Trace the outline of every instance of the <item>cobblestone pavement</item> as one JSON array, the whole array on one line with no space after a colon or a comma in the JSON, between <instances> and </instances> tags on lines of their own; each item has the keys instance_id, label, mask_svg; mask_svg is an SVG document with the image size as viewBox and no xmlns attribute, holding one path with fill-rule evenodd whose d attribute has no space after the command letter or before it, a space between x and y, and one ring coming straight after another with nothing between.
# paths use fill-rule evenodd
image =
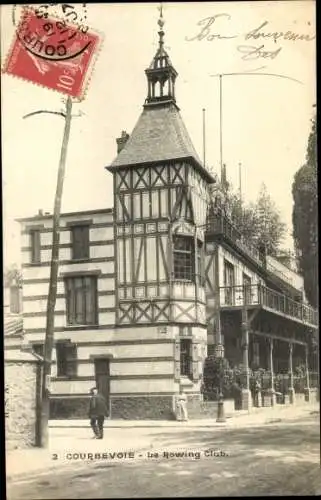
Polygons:
<instances>
[{"instance_id":1,"label":"cobblestone pavement","mask_svg":"<svg viewBox=\"0 0 321 500\"><path fill-rule=\"evenodd\" d=\"M68 499L138 497L238 496L283 495L321 495L319 420L318 412L310 412L295 418L282 420L271 419L262 425L206 428L175 428L141 429L135 432L137 438L146 445L144 450L132 452L133 458L128 453L126 457L113 456L106 434L106 442L98 441L83 437L89 447L87 453L98 454L95 460L84 460L78 457L68 461L66 457L66 466L39 474L35 477L7 482L7 500ZM132 428L121 431L123 441L119 440L119 451L126 449L120 444L126 442L126 433L134 433ZM86 453L83 446L69 452L74 454Z\"/></svg>"}]
</instances>

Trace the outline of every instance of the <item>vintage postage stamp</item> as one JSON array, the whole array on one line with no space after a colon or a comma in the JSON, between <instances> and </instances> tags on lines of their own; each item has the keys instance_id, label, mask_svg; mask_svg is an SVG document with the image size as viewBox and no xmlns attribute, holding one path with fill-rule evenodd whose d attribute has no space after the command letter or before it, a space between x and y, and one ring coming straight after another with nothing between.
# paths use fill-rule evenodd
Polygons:
<instances>
[{"instance_id":1,"label":"vintage postage stamp","mask_svg":"<svg viewBox=\"0 0 321 500\"><path fill-rule=\"evenodd\" d=\"M15 33L15 37L6 61L3 72L74 97L82 100L85 92L100 42L100 36L83 24L77 25L60 18L52 16L45 16L39 9L35 10L30 7L25 7Z\"/></svg>"}]
</instances>

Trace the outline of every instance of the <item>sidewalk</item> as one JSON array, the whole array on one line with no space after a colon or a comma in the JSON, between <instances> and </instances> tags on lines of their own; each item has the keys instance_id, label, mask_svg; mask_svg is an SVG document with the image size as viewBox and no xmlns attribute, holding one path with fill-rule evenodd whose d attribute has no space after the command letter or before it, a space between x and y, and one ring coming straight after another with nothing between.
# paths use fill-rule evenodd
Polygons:
<instances>
[{"instance_id":1,"label":"sidewalk","mask_svg":"<svg viewBox=\"0 0 321 500\"><path fill-rule=\"evenodd\" d=\"M274 407L266 408L259 408L253 407L250 412L246 410L237 411L231 416L226 418L226 423L216 423L216 415L209 419L192 419L184 423L173 420L106 420L105 425L106 428L156 428L164 427L168 428L177 427L194 427L199 428L227 426L235 426L247 424L249 425L265 423L266 419L277 418L283 417L284 418L295 418L301 413L305 414L311 411L319 411L319 403L313 403L304 405L278 405ZM89 424L88 420L49 420L49 426L51 429L66 428L88 428Z\"/></svg>"},{"instance_id":2,"label":"sidewalk","mask_svg":"<svg viewBox=\"0 0 321 500\"><path fill-rule=\"evenodd\" d=\"M184 440L184 430L191 429L200 430L204 428L243 428L274 424L300 418L304 419L313 413L319 413L319 404L309 404L309 405L289 407L281 405L273 408L255 409L250 413L244 412L235 418L228 418L225 423L217 423L215 418L206 420L193 420L188 422L166 421L145 421L107 420L105 427L105 438L101 440L92 439L91 432L88 421L78 420L71 421L61 420L51 421L49 430L50 442L49 450L38 448L34 448L23 450L8 450L6 454L6 472L7 480L13 481L27 480L49 470L56 470L60 468L64 470L80 468L85 466L97 464L97 460L88 460L88 454L127 452L135 453L135 459L139 458L139 453L161 446L164 432L168 432L168 436L179 429L182 434L182 444ZM119 460L112 459L114 463ZM136 428L136 432L131 431Z\"/></svg>"}]
</instances>

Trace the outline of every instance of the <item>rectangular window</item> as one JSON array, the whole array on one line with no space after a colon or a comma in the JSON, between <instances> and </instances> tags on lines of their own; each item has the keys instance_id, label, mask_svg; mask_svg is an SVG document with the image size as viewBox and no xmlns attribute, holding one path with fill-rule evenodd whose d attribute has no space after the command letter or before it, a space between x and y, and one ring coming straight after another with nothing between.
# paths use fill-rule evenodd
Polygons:
<instances>
[{"instance_id":1,"label":"rectangular window","mask_svg":"<svg viewBox=\"0 0 321 500\"><path fill-rule=\"evenodd\" d=\"M65 279L66 300L67 318L67 325L98 325L97 302L97 276L78 276L76 277L70 277Z\"/></svg>"},{"instance_id":2,"label":"rectangular window","mask_svg":"<svg viewBox=\"0 0 321 500\"><path fill-rule=\"evenodd\" d=\"M192 374L192 355L191 357L192 341L189 339L180 339L180 375L182 376L186 376L190 377Z\"/></svg>"},{"instance_id":3,"label":"rectangular window","mask_svg":"<svg viewBox=\"0 0 321 500\"><path fill-rule=\"evenodd\" d=\"M243 272L243 291L245 299L245 304L251 304L252 302L251 280L251 278Z\"/></svg>"},{"instance_id":4,"label":"rectangular window","mask_svg":"<svg viewBox=\"0 0 321 500\"><path fill-rule=\"evenodd\" d=\"M30 230L31 250L31 263L40 263L40 230L38 229L32 229Z\"/></svg>"},{"instance_id":5,"label":"rectangular window","mask_svg":"<svg viewBox=\"0 0 321 500\"><path fill-rule=\"evenodd\" d=\"M234 266L229 262L225 260L224 265L224 275L225 297L225 304L230 305L234 305L235 287L234 289L235 283Z\"/></svg>"},{"instance_id":6,"label":"rectangular window","mask_svg":"<svg viewBox=\"0 0 321 500\"><path fill-rule=\"evenodd\" d=\"M173 241L174 247L174 279L180 279L190 281L194 281L195 276L194 275L194 242L193 238L189 237L175 236Z\"/></svg>"},{"instance_id":7,"label":"rectangular window","mask_svg":"<svg viewBox=\"0 0 321 500\"><path fill-rule=\"evenodd\" d=\"M72 243L72 259L75 260L85 259L89 259L89 225L80 225L78 226L76 225L71 227Z\"/></svg>"},{"instance_id":8,"label":"rectangular window","mask_svg":"<svg viewBox=\"0 0 321 500\"><path fill-rule=\"evenodd\" d=\"M57 377L75 377L77 374L77 349L75 344L67 343L57 343L56 346L57 371Z\"/></svg>"}]
</instances>

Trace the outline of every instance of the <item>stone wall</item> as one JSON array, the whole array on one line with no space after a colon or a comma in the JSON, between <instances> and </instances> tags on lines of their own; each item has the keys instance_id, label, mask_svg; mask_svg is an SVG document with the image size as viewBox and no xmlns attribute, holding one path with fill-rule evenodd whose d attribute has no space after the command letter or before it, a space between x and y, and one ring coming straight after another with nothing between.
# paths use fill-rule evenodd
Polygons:
<instances>
[{"instance_id":1,"label":"stone wall","mask_svg":"<svg viewBox=\"0 0 321 500\"><path fill-rule=\"evenodd\" d=\"M36 445L37 427L38 423L37 416L37 371L41 369L36 361L14 360L9 361L5 360L5 423L6 445L7 449L27 448Z\"/></svg>"},{"instance_id":2,"label":"stone wall","mask_svg":"<svg viewBox=\"0 0 321 500\"><path fill-rule=\"evenodd\" d=\"M156 396L144 395L138 396L110 396L110 419L119 419L142 420L146 419L159 420L167 420L175 418L173 410L173 397L169 395L158 395ZM55 397L50 399L50 419L88 419L89 397L83 396L77 397Z\"/></svg>"},{"instance_id":3,"label":"stone wall","mask_svg":"<svg viewBox=\"0 0 321 500\"><path fill-rule=\"evenodd\" d=\"M82 397L72 397L50 398L50 419L88 419L89 401L89 397L84 396Z\"/></svg>"},{"instance_id":4,"label":"stone wall","mask_svg":"<svg viewBox=\"0 0 321 500\"><path fill-rule=\"evenodd\" d=\"M120 419L126 419L137 420L141 419L164 420L168 420L175 419L173 408L173 396L168 395L164 395L151 396L148 395L144 396L133 396L111 397L111 418Z\"/></svg>"}]
</instances>

